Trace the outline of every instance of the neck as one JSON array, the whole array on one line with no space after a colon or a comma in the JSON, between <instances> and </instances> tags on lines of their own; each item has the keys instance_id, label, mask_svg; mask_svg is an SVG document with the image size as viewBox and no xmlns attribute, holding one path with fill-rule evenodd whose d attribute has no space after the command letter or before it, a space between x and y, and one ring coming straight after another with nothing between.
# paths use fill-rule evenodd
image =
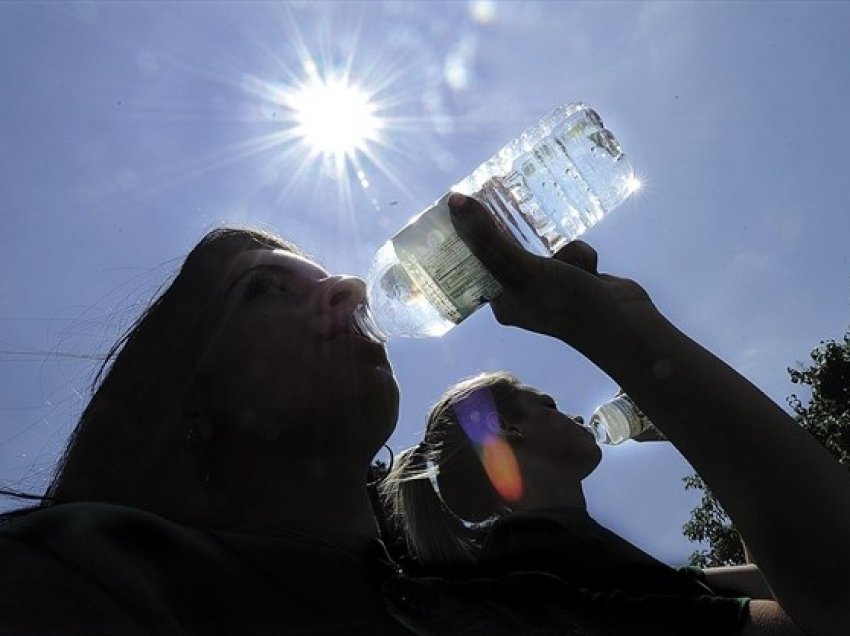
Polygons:
<instances>
[{"instance_id":1,"label":"neck","mask_svg":"<svg viewBox=\"0 0 850 636\"><path fill-rule=\"evenodd\" d=\"M523 494L520 500L511 506L516 511L529 511L542 508L564 507L586 509L586 503L580 477L565 472L562 466L540 465L524 465L522 470L523 478Z\"/></svg>"},{"instance_id":2,"label":"neck","mask_svg":"<svg viewBox=\"0 0 850 636\"><path fill-rule=\"evenodd\" d=\"M366 466L344 465L330 460L304 459L298 462L289 461L282 468L280 458L264 463L254 456L251 461L242 463L238 472L230 471L229 475L241 475L240 479L221 486L218 498L223 505L216 506L229 518L221 520L227 525L248 528L287 529L337 541L344 537L353 542L365 543L379 534L366 487Z\"/></svg>"}]
</instances>

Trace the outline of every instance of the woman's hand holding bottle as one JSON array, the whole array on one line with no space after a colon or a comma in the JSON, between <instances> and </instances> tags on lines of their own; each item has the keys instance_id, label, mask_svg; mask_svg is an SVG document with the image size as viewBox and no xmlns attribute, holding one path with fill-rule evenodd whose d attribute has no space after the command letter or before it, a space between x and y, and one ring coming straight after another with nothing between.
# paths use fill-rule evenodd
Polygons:
<instances>
[{"instance_id":1,"label":"woman's hand holding bottle","mask_svg":"<svg viewBox=\"0 0 850 636\"><path fill-rule=\"evenodd\" d=\"M535 255L525 250L498 228L484 206L474 199L454 194L449 202L455 228L471 250L503 286L503 292L491 302L495 317L501 323L556 337L578 350L606 370L624 354L623 347L632 345L666 322L641 286L628 279L597 273L597 253L583 241L572 241L550 258Z\"/></svg>"}]
</instances>

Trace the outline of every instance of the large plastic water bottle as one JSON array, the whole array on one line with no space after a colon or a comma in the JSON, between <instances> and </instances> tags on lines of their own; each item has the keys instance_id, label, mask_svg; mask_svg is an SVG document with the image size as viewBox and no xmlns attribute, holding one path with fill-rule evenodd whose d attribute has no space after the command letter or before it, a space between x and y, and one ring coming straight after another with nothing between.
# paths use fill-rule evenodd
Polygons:
<instances>
[{"instance_id":1,"label":"large plastic water bottle","mask_svg":"<svg viewBox=\"0 0 850 636\"><path fill-rule=\"evenodd\" d=\"M613 134L605 129L598 113L581 103L573 103L557 108L504 147L451 189L479 200L492 212L501 228L528 250L547 257L594 225L640 186L630 163ZM356 309L354 319L359 328L380 341L392 336L435 337L443 335L500 292L500 286L455 232L449 216L448 193L414 218L378 250L367 276L367 302Z\"/></svg>"}]
</instances>

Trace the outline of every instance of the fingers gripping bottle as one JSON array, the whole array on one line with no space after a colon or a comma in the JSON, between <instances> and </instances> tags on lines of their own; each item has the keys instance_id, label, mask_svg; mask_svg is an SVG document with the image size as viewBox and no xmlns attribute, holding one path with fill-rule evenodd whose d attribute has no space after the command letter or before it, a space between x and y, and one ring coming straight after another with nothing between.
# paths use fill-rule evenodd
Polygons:
<instances>
[{"instance_id":1,"label":"fingers gripping bottle","mask_svg":"<svg viewBox=\"0 0 850 636\"><path fill-rule=\"evenodd\" d=\"M605 128L597 113L580 102L559 107L513 140L451 189L481 201L493 214L499 226L527 250L548 257L595 224L639 187L630 163L613 134ZM378 250L367 276L367 302L356 309L354 319L359 328L375 338L385 341L389 336L436 337L444 334L501 291L499 284L468 249L451 224L446 194L408 223Z\"/></svg>"}]
</instances>

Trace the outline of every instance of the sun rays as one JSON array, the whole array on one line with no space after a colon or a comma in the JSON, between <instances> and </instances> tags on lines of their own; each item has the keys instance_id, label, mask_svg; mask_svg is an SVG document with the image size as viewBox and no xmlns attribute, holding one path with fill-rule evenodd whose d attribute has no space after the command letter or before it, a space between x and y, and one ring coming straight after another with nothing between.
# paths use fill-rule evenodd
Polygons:
<instances>
[{"instance_id":1,"label":"sun rays","mask_svg":"<svg viewBox=\"0 0 850 636\"><path fill-rule=\"evenodd\" d=\"M354 160L359 153L369 154L370 144L380 141L380 132L386 125L378 112L379 108L374 96L346 74L329 72L323 74L311 60L307 65L308 76L305 80L294 86L281 89L279 95L280 103L290 112L294 127L293 132L310 156L320 155L333 160L335 164L347 160Z\"/></svg>"},{"instance_id":2,"label":"sun rays","mask_svg":"<svg viewBox=\"0 0 850 636\"><path fill-rule=\"evenodd\" d=\"M420 191L423 171L447 172L454 166L455 154L447 142L458 114L455 100L463 91L450 80L461 71L465 78L474 78L474 59L468 55L456 55L430 38L421 25L388 10L384 11L393 26L378 33L359 8L336 15L306 6L277 8L263 27L252 32L253 57L234 65L209 65L206 60L189 60L162 54L144 68L175 70L197 83L190 107L216 124L190 157L157 165L154 170L140 176L139 194L147 195L228 169L239 176L232 189L240 191L240 198L227 203L227 214L277 225L285 213L290 222L294 203L314 222L317 216L336 227L354 228L354 233L389 230L397 213L434 193ZM162 107L155 114L165 120L182 117L177 104L174 113Z\"/></svg>"}]
</instances>

